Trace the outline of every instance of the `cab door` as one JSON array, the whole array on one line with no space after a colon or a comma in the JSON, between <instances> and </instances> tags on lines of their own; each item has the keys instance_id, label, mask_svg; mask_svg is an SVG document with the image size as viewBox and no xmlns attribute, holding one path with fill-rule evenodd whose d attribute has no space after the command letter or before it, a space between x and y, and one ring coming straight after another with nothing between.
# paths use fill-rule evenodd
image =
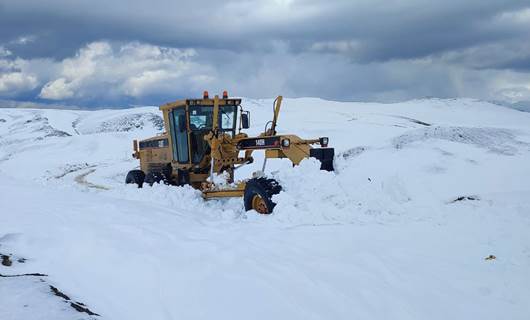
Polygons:
<instances>
[{"instance_id":1,"label":"cab door","mask_svg":"<svg viewBox=\"0 0 530 320\"><path fill-rule=\"evenodd\" d=\"M171 130L173 146L173 159L181 163L189 163L189 149L188 140L187 121L186 112L185 108L179 108L173 110L170 114Z\"/></svg>"}]
</instances>

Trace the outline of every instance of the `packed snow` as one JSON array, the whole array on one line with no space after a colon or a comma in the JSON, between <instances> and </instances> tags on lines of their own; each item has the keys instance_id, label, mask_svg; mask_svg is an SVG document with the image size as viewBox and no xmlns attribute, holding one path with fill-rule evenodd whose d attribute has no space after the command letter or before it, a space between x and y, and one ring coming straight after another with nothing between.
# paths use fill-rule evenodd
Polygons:
<instances>
[{"instance_id":1,"label":"packed snow","mask_svg":"<svg viewBox=\"0 0 530 320\"><path fill-rule=\"evenodd\" d=\"M198 191L191 188L157 185L140 189L124 184L126 172L140 165L132 156L132 141L159 134L164 126L157 107L94 111L18 109L0 109L0 254L6 263L0 264L0 319L428 319L530 319L530 114L482 101L467 99L425 99L391 104L336 102L312 98L284 99L278 127L279 133L293 133L306 138L330 137L330 145L335 147L335 172L318 171L319 162L310 158L294 168L288 160L268 160L266 174L279 180L284 190L273 198L277 205L271 216L244 211L241 198L204 201ZM251 112L251 134L259 134L271 117L273 100L243 99L243 106ZM262 158L257 154L255 164L238 169L236 178L245 178L261 168Z\"/></svg>"}]
</instances>

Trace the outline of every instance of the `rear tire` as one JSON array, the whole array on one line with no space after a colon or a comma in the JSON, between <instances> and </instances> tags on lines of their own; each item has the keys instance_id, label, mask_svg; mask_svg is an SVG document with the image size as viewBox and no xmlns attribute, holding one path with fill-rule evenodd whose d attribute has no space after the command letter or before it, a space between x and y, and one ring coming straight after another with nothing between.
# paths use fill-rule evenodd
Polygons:
<instances>
[{"instance_id":1,"label":"rear tire","mask_svg":"<svg viewBox=\"0 0 530 320\"><path fill-rule=\"evenodd\" d=\"M282 189L282 188L277 181L273 179L261 178L254 178L247 181L245 188L244 195L244 203L246 211L253 210L261 214L271 214L276 204L272 200L272 196L279 193Z\"/></svg>"},{"instance_id":2,"label":"rear tire","mask_svg":"<svg viewBox=\"0 0 530 320\"><path fill-rule=\"evenodd\" d=\"M126 184L135 184L139 187L137 188L142 188L145 179L145 175L143 171L139 170L132 170L127 173L126 180L125 179Z\"/></svg>"},{"instance_id":3,"label":"rear tire","mask_svg":"<svg viewBox=\"0 0 530 320\"><path fill-rule=\"evenodd\" d=\"M162 172L149 172L146 176L144 182L150 185L151 186L155 183L163 183L167 185L171 185L171 182L166 173Z\"/></svg>"},{"instance_id":4,"label":"rear tire","mask_svg":"<svg viewBox=\"0 0 530 320\"><path fill-rule=\"evenodd\" d=\"M146 183L150 186L151 186L155 183L159 183L164 180L163 174L159 172L150 172L146 175L145 179L145 183Z\"/></svg>"}]
</instances>

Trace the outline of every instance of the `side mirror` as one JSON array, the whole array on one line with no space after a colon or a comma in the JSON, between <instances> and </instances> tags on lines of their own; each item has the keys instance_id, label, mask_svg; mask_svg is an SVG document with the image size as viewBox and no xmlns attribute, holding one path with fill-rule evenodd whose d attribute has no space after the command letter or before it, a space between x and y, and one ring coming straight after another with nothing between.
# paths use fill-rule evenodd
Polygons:
<instances>
[{"instance_id":1,"label":"side mirror","mask_svg":"<svg viewBox=\"0 0 530 320\"><path fill-rule=\"evenodd\" d=\"M186 130L186 119L185 115L179 115L178 118L178 131L181 132L187 131Z\"/></svg>"},{"instance_id":2,"label":"side mirror","mask_svg":"<svg viewBox=\"0 0 530 320\"><path fill-rule=\"evenodd\" d=\"M249 112L247 111L241 113L241 127L244 129L248 129L250 127L249 124Z\"/></svg>"}]
</instances>

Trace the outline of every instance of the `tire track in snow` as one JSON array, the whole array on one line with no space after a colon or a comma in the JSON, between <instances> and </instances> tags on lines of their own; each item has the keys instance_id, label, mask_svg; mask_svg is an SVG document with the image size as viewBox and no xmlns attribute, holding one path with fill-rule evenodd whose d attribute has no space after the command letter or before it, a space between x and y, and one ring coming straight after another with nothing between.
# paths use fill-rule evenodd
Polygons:
<instances>
[{"instance_id":1,"label":"tire track in snow","mask_svg":"<svg viewBox=\"0 0 530 320\"><path fill-rule=\"evenodd\" d=\"M86 177L90 174L96 171L96 169L92 169L88 171L75 177L74 180L76 182L80 184L89 188L93 188L103 190L111 190L108 187L92 183L86 180Z\"/></svg>"}]
</instances>

